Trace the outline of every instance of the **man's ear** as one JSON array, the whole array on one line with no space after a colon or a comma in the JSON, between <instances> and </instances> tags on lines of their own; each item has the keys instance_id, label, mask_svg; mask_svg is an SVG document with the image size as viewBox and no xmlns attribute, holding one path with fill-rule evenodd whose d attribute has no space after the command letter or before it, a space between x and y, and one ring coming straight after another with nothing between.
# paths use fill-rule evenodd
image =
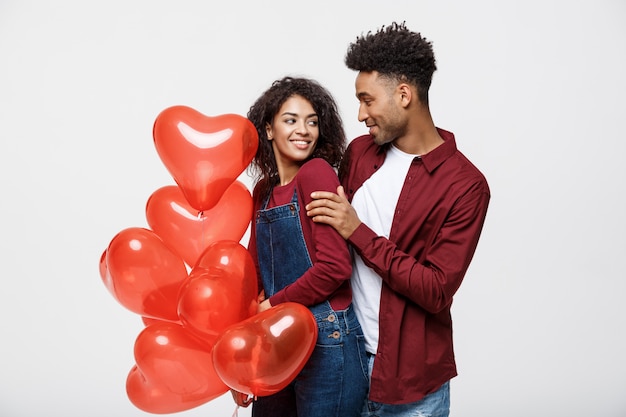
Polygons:
<instances>
[{"instance_id":1,"label":"man's ear","mask_svg":"<svg viewBox=\"0 0 626 417\"><path fill-rule=\"evenodd\" d=\"M400 95L401 103L401 105L405 108L409 106L411 102L414 98L413 92L411 88L408 84L404 83L402 83L398 85L398 91Z\"/></svg>"}]
</instances>

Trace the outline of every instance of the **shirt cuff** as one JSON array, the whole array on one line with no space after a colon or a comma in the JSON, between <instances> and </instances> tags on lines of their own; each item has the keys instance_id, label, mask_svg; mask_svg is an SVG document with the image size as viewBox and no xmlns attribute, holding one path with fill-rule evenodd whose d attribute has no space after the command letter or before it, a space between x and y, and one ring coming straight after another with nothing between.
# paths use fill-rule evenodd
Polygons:
<instances>
[{"instance_id":1,"label":"shirt cuff","mask_svg":"<svg viewBox=\"0 0 626 417\"><path fill-rule=\"evenodd\" d=\"M349 243L361 253L378 235L371 229L362 222L348 239Z\"/></svg>"},{"instance_id":2,"label":"shirt cuff","mask_svg":"<svg viewBox=\"0 0 626 417\"><path fill-rule=\"evenodd\" d=\"M276 306L283 303L288 302L288 301L285 296L284 291L281 291L276 294L270 297L269 300L272 307Z\"/></svg>"}]
</instances>

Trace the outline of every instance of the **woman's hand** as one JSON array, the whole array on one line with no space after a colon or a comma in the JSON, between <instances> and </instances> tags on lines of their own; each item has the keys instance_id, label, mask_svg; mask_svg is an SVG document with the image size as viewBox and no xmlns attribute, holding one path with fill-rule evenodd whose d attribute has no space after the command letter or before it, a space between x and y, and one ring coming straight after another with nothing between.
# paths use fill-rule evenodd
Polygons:
<instances>
[{"instance_id":1,"label":"woman's hand","mask_svg":"<svg viewBox=\"0 0 626 417\"><path fill-rule=\"evenodd\" d=\"M247 394L236 391L231 389L231 393L234 400L236 404L242 407L247 407L253 402L254 398L254 397L250 396Z\"/></svg>"},{"instance_id":2,"label":"woman's hand","mask_svg":"<svg viewBox=\"0 0 626 417\"><path fill-rule=\"evenodd\" d=\"M266 299L259 303L257 313L260 313L267 310L273 306L270 303L269 299Z\"/></svg>"}]
</instances>

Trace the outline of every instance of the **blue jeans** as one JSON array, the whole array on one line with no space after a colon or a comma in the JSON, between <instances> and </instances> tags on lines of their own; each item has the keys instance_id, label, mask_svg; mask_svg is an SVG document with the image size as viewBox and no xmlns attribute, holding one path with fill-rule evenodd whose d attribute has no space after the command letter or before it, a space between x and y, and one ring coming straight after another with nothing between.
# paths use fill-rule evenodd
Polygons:
<instances>
[{"instance_id":1,"label":"blue jeans","mask_svg":"<svg viewBox=\"0 0 626 417\"><path fill-rule=\"evenodd\" d=\"M252 417L359 417L368 390L367 363L363 333L352 307L342 311L335 311L327 307L329 303L323 303L313 309L319 330L317 343L311 356L304 368L289 386L277 393L266 397L260 397L253 403Z\"/></svg>"},{"instance_id":2,"label":"blue jeans","mask_svg":"<svg viewBox=\"0 0 626 417\"><path fill-rule=\"evenodd\" d=\"M364 417L448 417L450 408L449 385L449 381L442 385L439 389L416 402L405 404L385 404L366 400L363 409L361 416ZM369 357L368 369L370 377L373 367L375 356L373 355Z\"/></svg>"}]
</instances>

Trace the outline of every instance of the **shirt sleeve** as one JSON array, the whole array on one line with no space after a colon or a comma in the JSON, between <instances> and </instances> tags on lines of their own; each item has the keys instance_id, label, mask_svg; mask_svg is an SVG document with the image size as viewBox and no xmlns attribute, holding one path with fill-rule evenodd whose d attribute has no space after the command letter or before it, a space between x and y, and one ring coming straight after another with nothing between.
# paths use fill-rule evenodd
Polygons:
<instances>
[{"instance_id":1,"label":"shirt sleeve","mask_svg":"<svg viewBox=\"0 0 626 417\"><path fill-rule=\"evenodd\" d=\"M311 239L306 240L314 246L308 248L313 264L303 275L270 298L270 304L275 305L286 302L295 302L308 306L316 305L326 300L346 281L350 279L352 268L351 257L347 243L331 226L313 222L305 213L300 216L301 222L307 222L309 227L303 227L303 231L310 230ZM310 192L321 190L336 192L339 181L335 172L328 163L320 159L313 159L301 167L295 179L301 210L311 201Z\"/></svg>"},{"instance_id":2,"label":"shirt sleeve","mask_svg":"<svg viewBox=\"0 0 626 417\"><path fill-rule=\"evenodd\" d=\"M348 240L362 258L365 264L374 270L392 290L401 294L431 313L438 313L451 304L453 296L460 286L475 251L486 215L490 195L487 189L479 183L463 195L456 203L442 225L439 232L432 243L428 242L426 249L419 259L399 249L393 241L378 235L365 224L361 224Z\"/></svg>"}]
</instances>

